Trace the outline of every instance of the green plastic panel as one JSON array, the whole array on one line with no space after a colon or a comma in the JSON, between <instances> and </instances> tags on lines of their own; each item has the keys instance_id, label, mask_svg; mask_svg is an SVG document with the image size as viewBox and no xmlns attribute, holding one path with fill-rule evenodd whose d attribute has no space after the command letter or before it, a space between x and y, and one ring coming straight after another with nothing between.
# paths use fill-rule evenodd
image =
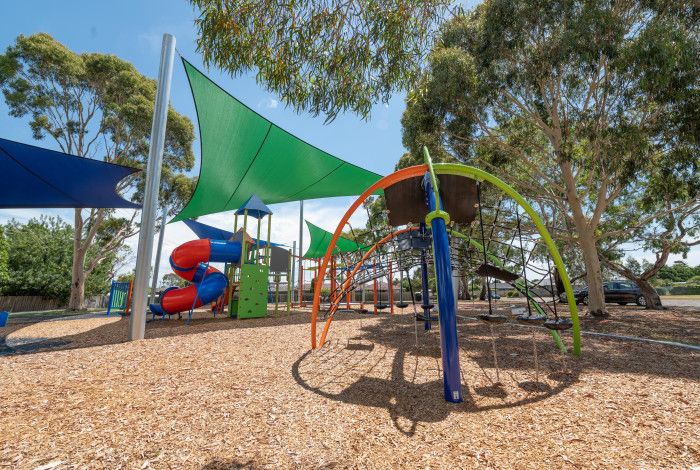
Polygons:
<instances>
[{"instance_id":1,"label":"green plastic panel","mask_svg":"<svg viewBox=\"0 0 700 470\"><path fill-rule=\"evenodd\" d=\"M240 283L238 293L238 300L235 307L237 312L237 318L239 319L263 317L267 315L268 288L268 278L269 270L268 266L264 265L244 264L241 269L240 276Z\"/></svg>"},{"instance_id":2,"label":"green plastic panel","mask_svg":"<svg viewBox=\"0 0 700 470\"><path fill-rule=\"evenodd\" d=\"M379 175L342 160L307 143L274 124L240 102L183 59L196 107L201 141L201 166L198 184L190 201L172 221L177 221L239 208L253 193L267 204L318 198L358 195L382 177Z\"/></svg>"}]
</instances>

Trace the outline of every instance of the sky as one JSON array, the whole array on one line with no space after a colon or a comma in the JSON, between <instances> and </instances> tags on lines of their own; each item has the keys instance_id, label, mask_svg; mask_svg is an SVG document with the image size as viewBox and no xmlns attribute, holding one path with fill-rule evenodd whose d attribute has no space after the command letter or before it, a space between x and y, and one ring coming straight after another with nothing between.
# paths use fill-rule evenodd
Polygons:
<instances>
[{"instance_id":1,"label":"sky","mask_svg":"<svg viewBox=\"0 0 700 470\"><path fill-rule=\"evenodd\" d=\"M2 8L3 26L0 30L0 50L6 50L19 34L29 35L40 32L48 33L72 50L78 52L98 52L114 54L133 63L142 74L155 78L158 72L162 35L167 32L176 36L178 52L229 92L270 120L306 141L336 156L380 174L389 174L405 150L402 146L400 120L404 107L404 94L397 94L386 104L380 103L373 108L370 119L365 121L352 114L342 115L330 124L324 124L324 118L297 113L283 105L278 97L268 92L256 81L253 73L234 78L215 69L205 69L196 48L195 12L186 0L126 0L115 2L76 0L37 0L29 2L7 2ZM353 198L334 198L305 202L304 218L332 232ZM289 245L298 238L299 203L273 204L272 240ZM0 137L56 149L50 140L34 142L26 120L10 117L4 100L0 100ZM176 60L171 92L171 104L179 112L189 117L197 129L194 105L182 64ZM161 275L171 272L168 261L170 252L182 243L196 237L182 222L167 225L161 261ZM0 224L12 218L23 222L43 214L59 216L70 223L73 219L72 210L0 210ZM201 217L199 221L230 230L234 227L232 212ZM700 247L692 252L687 261L691 264L700 264ZM366 218L360 213L350 220L353 226L362 226ZM199 139L193 144L198 163L192 174L197 174L199 166ZM134 237L127 242L135 254L138 239ZM135 263L135 259L124 265L123 271L130 271ZM304 247L308 246L308 232L304 231ZM473 2L464 2L468 8Z\"/></svg>"}]
</instances>

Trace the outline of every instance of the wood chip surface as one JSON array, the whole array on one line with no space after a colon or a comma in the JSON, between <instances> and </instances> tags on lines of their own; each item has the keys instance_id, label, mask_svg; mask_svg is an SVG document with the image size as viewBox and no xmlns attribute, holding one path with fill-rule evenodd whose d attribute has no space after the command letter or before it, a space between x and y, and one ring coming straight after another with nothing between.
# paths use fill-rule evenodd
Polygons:
<instances>
[{"instance_id":1,"label":"wood chip surface","mask_svg":"<svg viewBox=\"0 0 700 470\"><path fill-rule=\"evenodd\" d=\"M700 353L666 346L583 337L583 356L577 359L559 354L545 331L505 325L490 326L466 320L458 324L465 401L457 405L443 401L438 327L426 332L409 314L379 315L337 314L326 348L310 352L308 313L295 313L262 319L235 321L199 312L190 327L177 320L149 322L146 341L127 342L128 319L60 337L66 344L0 357L0 468L36 469L96 468L161 469L200 468L434 468L691 468L700 464ZM499 371L494 368L492 341L496 344Z\"/></svg>"}]
</instances>

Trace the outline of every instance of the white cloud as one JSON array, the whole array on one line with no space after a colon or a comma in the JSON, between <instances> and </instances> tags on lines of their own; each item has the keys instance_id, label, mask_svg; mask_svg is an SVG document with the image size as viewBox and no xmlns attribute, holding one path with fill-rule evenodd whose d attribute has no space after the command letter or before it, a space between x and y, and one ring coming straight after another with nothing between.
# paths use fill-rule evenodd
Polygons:
<instances>
[{"instance_id":1,"label":"white cloud","mask_svg":"<svg viewBox=\"0 0 700 470\"><path fill-rule=\"evenodd\" d=\"M259 108L274 109L278 108L279 102L278 100L271 97L268 97L258 102L257 108L258 107Z\"/></svg>"}]
</instances>

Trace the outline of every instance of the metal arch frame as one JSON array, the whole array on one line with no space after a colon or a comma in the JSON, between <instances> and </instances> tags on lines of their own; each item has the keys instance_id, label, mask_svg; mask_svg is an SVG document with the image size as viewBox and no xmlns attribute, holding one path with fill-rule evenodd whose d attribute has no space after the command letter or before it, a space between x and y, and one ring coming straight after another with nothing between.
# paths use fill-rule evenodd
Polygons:
<instances>
[{"instance_id":1,"label":"metal arch frame","mask_svg":"<svg viewBox=\"0 0 700 470\"><path fill-rule=\"evenodd\" d=\"M525 211L533 222L548 249L550 255L558 271L565 290L573 326L572 330L573 342L572 353L577 356L581 354L580 325L576 303L571 284L562 259L556 246L544 223L537 213L527 201L512 187L499 178L487 172L477 168L465 165L441 163L432 165L436 174L449 174L462 176L479 181L486 181L502 191L515 200Z\"/></svg>"},{"instance_id":2,"label":"metal arch frame","mask_svg":"<svg viewBox=\"0 0 700 470\"><path fill-rule=\"evenodd\" d=\"M372 185L360 195L348 209L339 223L328 246L322 262L318 272L317 279L325 280L325 275L334 249L343 229L350 218L365 199L380 189L384 189L403 180L423 175L428 168L427 165L417 165L400 170L384 177ZM320 304L320 288L321 282L315 287L314 292L311 322L311 343L312 349L316 349L317 345L316 325Z\"/></svg>"},{"instance_id":3,"label":"metal arch frame","mask_svg":"<svg viewBox=\"0 0 700 470\"><path fill-rule=\"evenodd\" d=\"M554 242L542 220L529 203L512 187L497 177L485 171L474 167L459 164L437 163L433 167L435 174L448 174L462 176L478 181L488 182L515 200L530 217L547 247L555 265L559 272L566 294L572 322L573 347L571 352L577 356L581 354L580 325L576 304L569 278L562 259ZM385 189L399 182L415 177L422 177L429 169L428 165L423 164L405 168L384 177L375 183L362 193L348 209L339 223L329 244L318 273L317 279L324 279L332 253L346 223L365 199L380 189ZM320 282L314 292L311 322L311 340L312 350L317 348L316 326L320 304ZM328 320L319 346L323 346L330 323Z\"/></svg>"},{"instance_id":4,"label":"metal arch frame","mask_svg":"<svg viewBox=\"0 0 700 470\"><path fill-rule=\"evenodd\" d=\"M395 231L379 240L366 251L350 273L348 273L341 289L341 291L349 289L352 280L357 273L362 267L371 254L375 252L378 247L386 243L401 234L406 232L418 230L418 227L410 227ZM320 346L324 345L333 316L342 300L342 296L339 296L331 302L329 309L329 314L323 328L320 340Z\"/></svg>"}]
</instances>

